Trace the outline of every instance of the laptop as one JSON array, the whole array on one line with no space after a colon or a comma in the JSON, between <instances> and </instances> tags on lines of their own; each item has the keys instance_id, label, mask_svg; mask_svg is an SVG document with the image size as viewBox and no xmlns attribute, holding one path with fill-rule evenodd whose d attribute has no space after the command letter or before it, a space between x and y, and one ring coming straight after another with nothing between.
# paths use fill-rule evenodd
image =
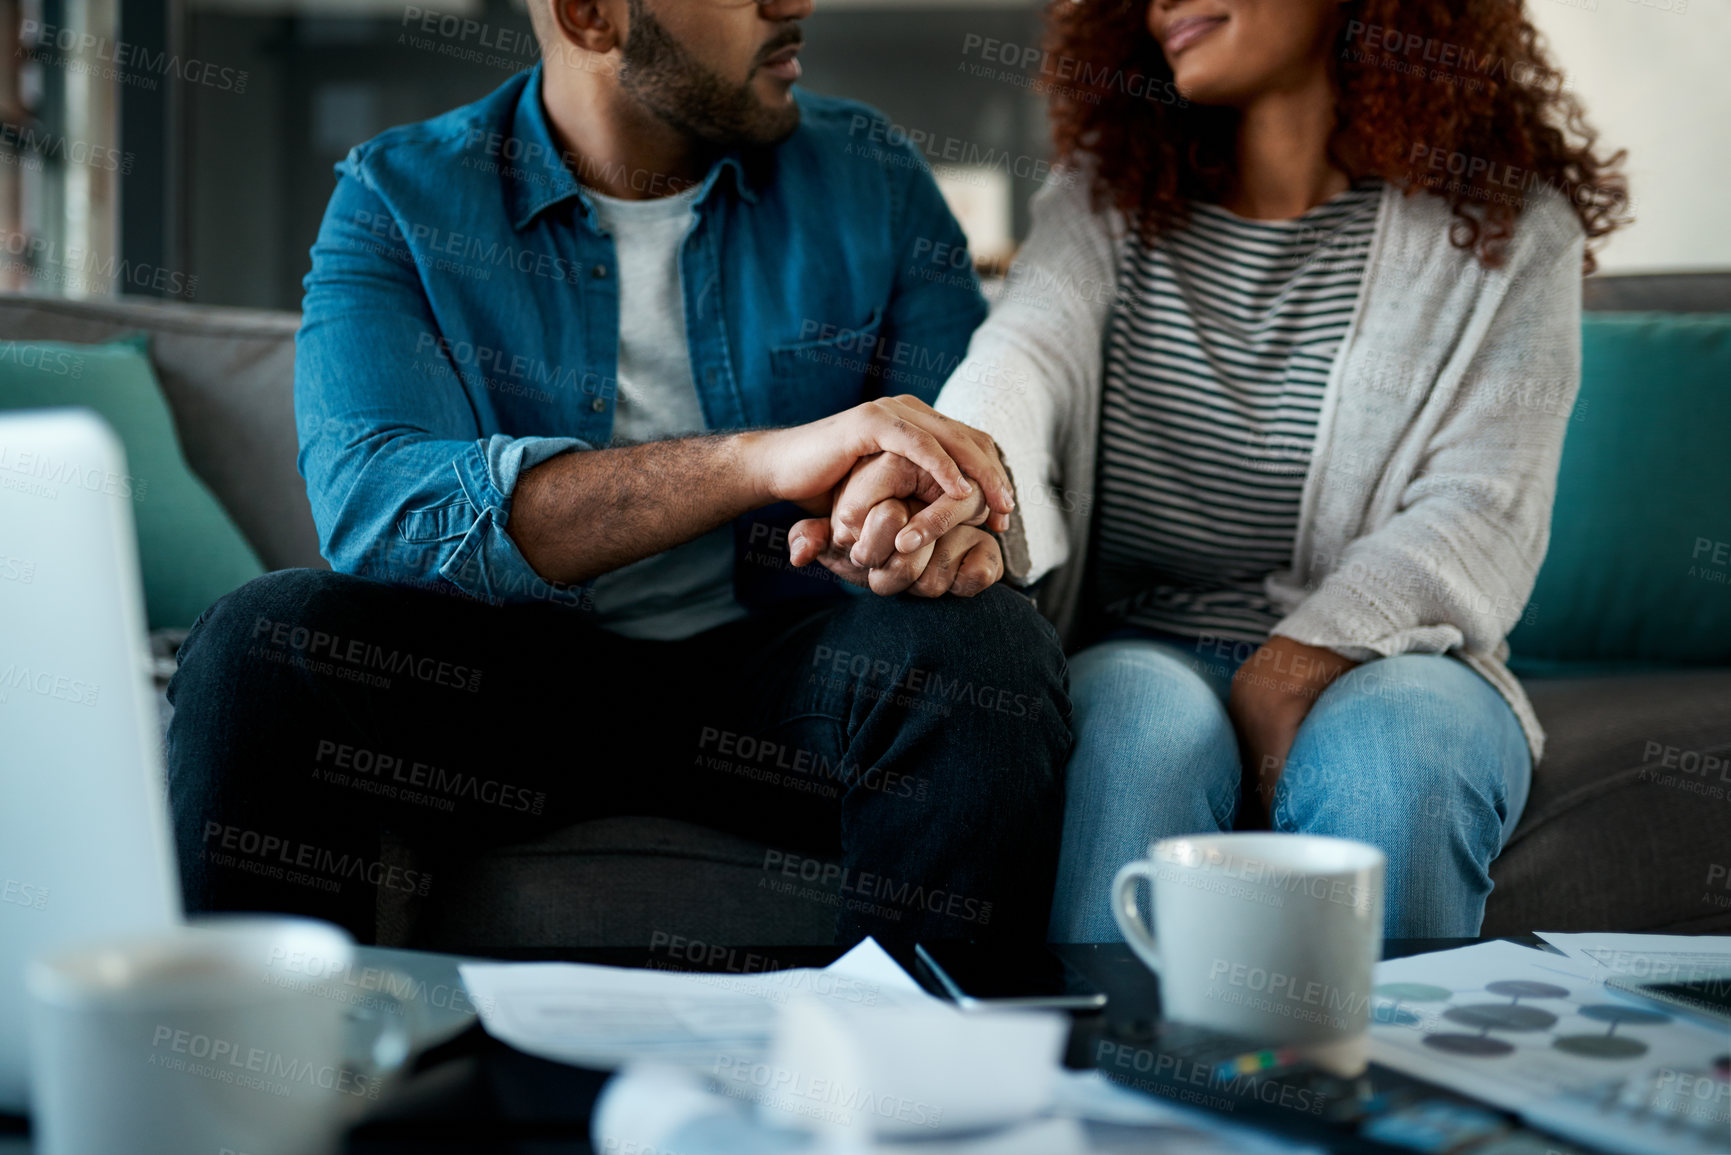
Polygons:
<instances>
[{"instance_id":1,"label":"laptop","mask_svg":"<svg viewBox=\"0 0 1731 1155\"><path fill-rule=\"evenodd\" d=\"M172 848L132 507L146 490L128 476L121 442L99 418L86 410L58 409L0 415L0 1113L23 1113L28 1102L23 969L29 957L81 940L160 930L182 921L180 891Z\"/></svg>"}]
</instances>

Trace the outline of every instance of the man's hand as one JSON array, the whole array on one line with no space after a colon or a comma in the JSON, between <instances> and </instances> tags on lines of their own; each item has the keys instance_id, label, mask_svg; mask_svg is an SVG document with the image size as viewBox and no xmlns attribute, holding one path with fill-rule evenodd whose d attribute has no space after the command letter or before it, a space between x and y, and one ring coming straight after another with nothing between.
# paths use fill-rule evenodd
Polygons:
<instances>
[{"instance_id":1,"label":"man's hand","mask_svg":"<svg viewBox=\"0 0 1731 1155\"><path fill-rule=\"evenodd\" d=\"M1275 635L1243 664L1234 676L1227 708L1238 737L1244 772L1243 794L1246 818L1240 826L1267 829L1274 792L1298 729L1323 691L1337 678L1359 664L1331 651Z\"/></svg>"},{"instance_id":2,"label":"man's hand","mask_svg":"<svg viewBox=\"0 0 1731 1155\"><path fill-rule=\"evenodd\" d=\"M928 487L926 493L959 501L983 499L990 509L1007 516L1015 508L1011 484L989 437L940 414L914 396L875 400L805 426L740 435L763 505L782 500L799 503L814 512L827 511L826 502L860 459L881 453L899 455L930 476L937 492Z\"/></svg>"}]
</instances>

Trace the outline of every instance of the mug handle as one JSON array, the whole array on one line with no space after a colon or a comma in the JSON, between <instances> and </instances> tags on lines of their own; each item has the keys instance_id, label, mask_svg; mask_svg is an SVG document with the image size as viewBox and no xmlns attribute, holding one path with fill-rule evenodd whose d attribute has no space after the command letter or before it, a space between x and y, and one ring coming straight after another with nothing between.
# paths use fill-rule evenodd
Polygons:
<instances>
[{"instance_id":1,"label":"mug handle","mask_svg":"<svg viewBox=\"0 0 1731 1155\"><path fill-rule=\"evenodd\" d=\"M384 1006L345 1016L350 1036L348 1045L354 1049L346 1054L343 1064L345 1068L371 1081L374 1087L381 1090L406 1066L411 1056L420 1018L419 1006L390 992L386 986L412 990L414 980L400 971L386 970L379 990L368 992L368 996ZM378 1101L376 1095L347 1098L349 1123L357 1121ZM364 1029L369 1018L376 1024L370 1033Z\"/></svg>"},{"instance_id":2,"label":"mug handle","mask_svg":"<svg viewBox=\"0 0 1731 1155\"><path fill-rule=\"evenodd\" d=\"M1117 873L1112 885L1112 910L1120 930L1133 950L1151 970L1158 974L1162 966L1156 941L1151 931L1142 918L1137 902L1137 881L1144 878L1149 882L1151 903L1155 887L1154 863L1146 860L1134 860L1124 865Z\"/></svg>"}]
</instances>

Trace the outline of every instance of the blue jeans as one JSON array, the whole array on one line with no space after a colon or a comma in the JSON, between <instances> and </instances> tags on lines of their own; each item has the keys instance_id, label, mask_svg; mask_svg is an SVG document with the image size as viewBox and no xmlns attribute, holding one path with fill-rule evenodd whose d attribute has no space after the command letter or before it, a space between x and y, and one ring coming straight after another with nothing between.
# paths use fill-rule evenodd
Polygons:
<instances>
[{"instance_id":1,"label":"blue jeans","mask_svg":"<svg viewBox=\"0 0 1731 1155\"><path fill-rule=\"evenodd\" d=\"M1515 714L1492 686L1464 663L1443 655L1404 655L1366 663L1341 676L1322 694L1300 728L1274 796L1273 829L1356 839L1377 846L1388 855L1386 937L1475 936L1492 886L1487 870L1524 809L1532 773L1529 749ZM1111 881L1122 863L1146 855L1151 842L1170 836L1231 830L1239 803L1242 764L1226 706L1232 675L1256 646L1138 633L1114 637L1081 651L1071 661L1074 745L1068 771L1065 825L1050 937L1054 942L1104 942L1120 938L1107 900Z\"/></svg>"}]
</instances>

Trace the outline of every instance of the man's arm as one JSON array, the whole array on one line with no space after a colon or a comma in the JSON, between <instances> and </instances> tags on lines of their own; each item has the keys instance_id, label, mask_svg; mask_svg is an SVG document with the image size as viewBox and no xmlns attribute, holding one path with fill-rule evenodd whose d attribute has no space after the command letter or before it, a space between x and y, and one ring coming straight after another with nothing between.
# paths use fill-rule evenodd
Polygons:
<instances>
[{"instance_id":1,"label":"man's arm","mask_svg":"<svg viewBox=\"0 0 1731 1155\"><path fill-rule=\"evenodd\" d=\"M313 251L295 357L295 409L300 445L298 461L319 533L321 552L337 570L395 583L445 584L483 601L498 604L547 596L542 581L529 567L503 529L519 477L558 454L591 448L579 438L485 435L451 357L404 236L418 223L399 218L366 178L365 145L338 166L338 180Z\"/></svg>"},{"instance_id":2,"label":"man's arm","mask_svg":"<svg viewBox=\"0 0 1731 1155\"><path fill-rule=\"evenodd\" d=\"M296 404L300 458L324 554L338 570L396 582L446 581L477 598L496 603L534 599L542 581L580 582L694 538L761 503L823 499L859 457L889 448L926 463L958 494L970 491L963 470L1007 508L1009 480L965 443L943 450L949 427L914 399L883 399L796 430L687 439L619 449L597 449L573 437L483 436L457 372L444 358L441 333L401 238L406 227L358 174L358 156L344 163L313 257L296 357Z\"/></svg>"},{"instance_id":3,"label":"man's arm","mask_svg":"<svg viewBox=\"0 0 1731 1155\"><path fill-rule=\"evenodd\" d=\"M526 560L546 581L579 583L690 540L750 510L784 500L824 509L830 494L861 458L880 453L898 454L929 473L948 496L959 498L980 492L1001 513L1013 506L1010 483L993 454L913 397L871 401L819 421L792 428L684 438L629 447L564 454L525 472L518 482L507 531Z\"/></svg>"}]
</instances>

